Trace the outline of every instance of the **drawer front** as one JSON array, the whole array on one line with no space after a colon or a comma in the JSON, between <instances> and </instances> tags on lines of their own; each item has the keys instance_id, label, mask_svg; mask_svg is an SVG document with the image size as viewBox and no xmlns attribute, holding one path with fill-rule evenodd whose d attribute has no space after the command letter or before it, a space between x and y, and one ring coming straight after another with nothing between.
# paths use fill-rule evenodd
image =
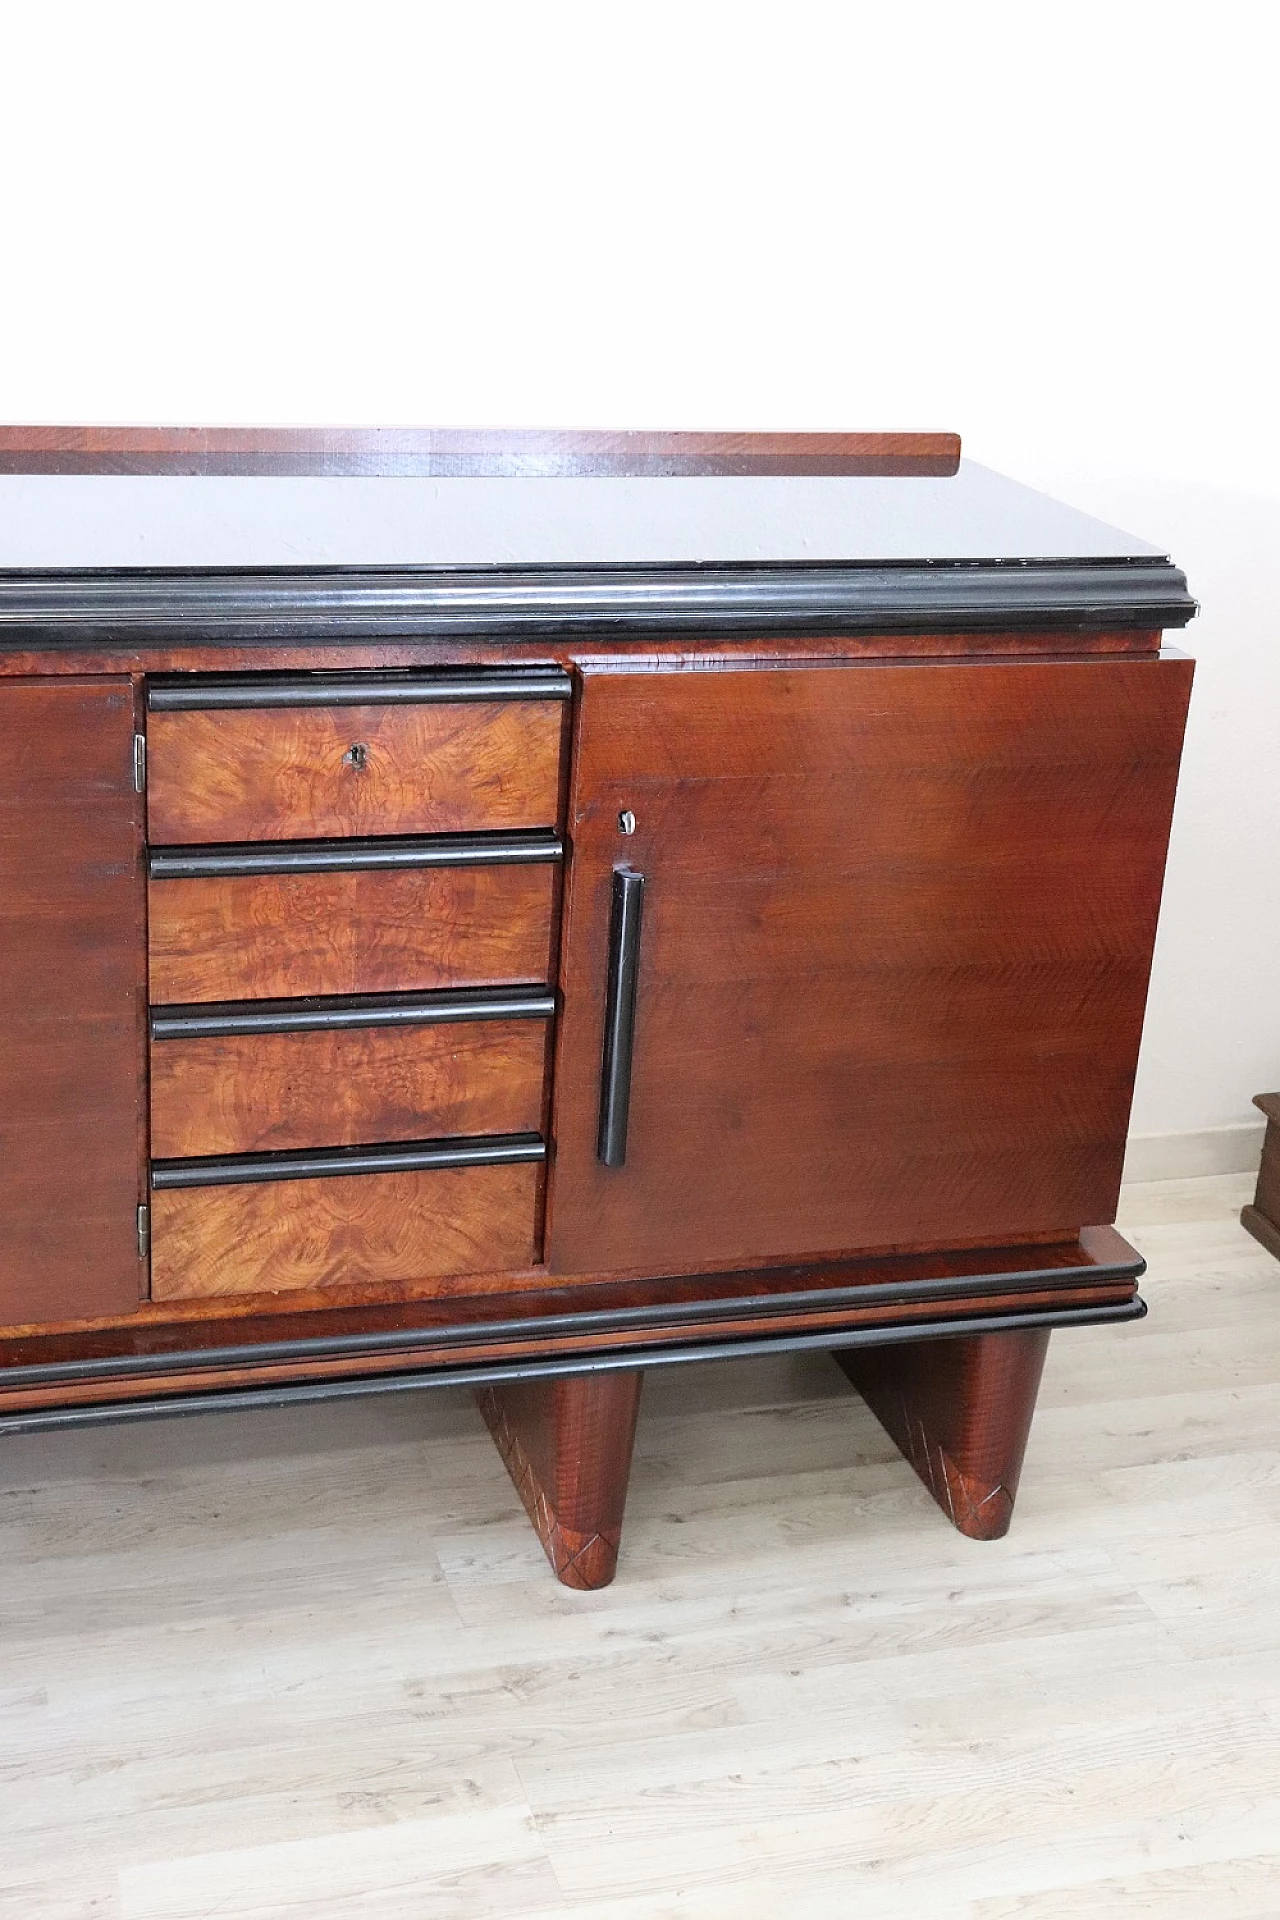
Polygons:
<instances>
[{"instance_id":1,"label":"drawer front","mask_svg":"<svg viewBox=\"0 0 1280 1920\"><path fill-rule=\"evenodd\" d=\"M562 736L567 705L557 700L517 700L508 702L318 705L202 711L152 711L148 721L148 822L153 845L442 833L492 829L552 827L558 819Z\"/></svg>"},{"instance_id":2,"label":"drawer front","mask_svg":"<svg viewBox=\"0 0 1280 1920\"><path fill-rule=\"evenodd\" d=\"M290 1032L250 1032L153 1041L151 1057L152 1153L158 1158L251 1153L453 1136L537 1132L541 1129L548 1026L544 1019L484 1020L398 1027L324 1028Z\"/></svg>"},{"instance_id":3,"label":"drawer front","mask_svg":"<svg viewBox=\"0 0 1280 1920\"><path fill-rule=\"evenodd\" d=\"M530 1266L535 1256L535 1226L540 1170L535 1163L177 1188L152 1194L152 1299L157 1301L366 1286L375 1289L464 1275L497 1273Z\"/></svg>"},{"instance_id":4,"label":"drawer front","mask_svg":"<svg viewBox=\"0 0 1280 1920\"><path fill-rule=\"evenodd\" d=\"M150 996L152 1004L375 993L548 980L557 869L548 863L376 870L357 868L328 872L272 872L151 881L149 893Z\"/></svg>"}]
</instances>

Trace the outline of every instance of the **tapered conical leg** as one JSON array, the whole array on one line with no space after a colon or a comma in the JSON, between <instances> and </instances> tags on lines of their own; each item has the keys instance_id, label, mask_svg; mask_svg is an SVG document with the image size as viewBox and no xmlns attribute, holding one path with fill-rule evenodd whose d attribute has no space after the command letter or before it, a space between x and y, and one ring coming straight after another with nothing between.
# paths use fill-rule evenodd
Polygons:
<instances>
[{"instance_id":1,"label":"tapered conical leg","mask_svg":"<svg viewBox=\"0 0 1280 1920\"><path fill-rule=\"evenodd\" d=\"M995 1539L1008 1531L1049 1337L1048 1329L1029 1329L844 1350L833 1355L939 1504L960 1531L974 1539Z\"/></svg>"},{"instance_id":2,"label":"tapered conical leg","mask_svg":"<svg viewBox=\"0 0 1280 1920\"><path fill-rule=\"evenodd\" d=\"M475 1397L559 1581L572 1588L593 1589L609 1585L616 1571L643 1372L623 1370L480 1388Z\"/></svg>"}]
</instances>

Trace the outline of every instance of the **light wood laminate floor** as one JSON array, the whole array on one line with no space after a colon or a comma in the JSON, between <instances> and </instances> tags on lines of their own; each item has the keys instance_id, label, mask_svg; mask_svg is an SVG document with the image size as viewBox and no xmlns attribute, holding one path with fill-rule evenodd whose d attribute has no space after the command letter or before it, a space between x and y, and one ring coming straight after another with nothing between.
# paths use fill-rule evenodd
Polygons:
<instances>
[{"instance_id":1,"label":"light wood laminate floor","mask_svg":"<svg viewBox=\"0 0 1280 1920\"><path fill-rule=\"evenodd\" d=\"M1014 1919L1253 1920L1280 1915L1280 1268L1235 1223L1252 1182L1228 1177L1130 1188L1121 1222L1150 1261L1144 1324L1055 1335L1010 1538L977 1545L952 1532L873 1420L824 1357L654 1375L646 1387L619 1582L598 1596L555 1585L477 1413L455 1392L0 1443L0 1915L3 1920L276 1920L472 1920Z\"/></svg>"}]
</instances>

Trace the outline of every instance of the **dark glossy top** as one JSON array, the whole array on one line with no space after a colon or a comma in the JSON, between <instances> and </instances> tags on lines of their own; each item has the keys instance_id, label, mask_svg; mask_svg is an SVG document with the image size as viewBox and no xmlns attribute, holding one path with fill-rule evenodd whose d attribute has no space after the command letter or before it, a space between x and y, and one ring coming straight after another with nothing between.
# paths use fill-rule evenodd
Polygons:
<instances>
[{"instance_id":1,"label":"dark glossy top","mask_svg":"<svg viewBox=\"0 0 1280 1920\"><path fill-rule=\"evenodd\" d=\"M478 478L434 479L0 475L0 568L101 568L494 567L1052 559L1158 557L1153 546L966 460L953 477L813 476L630 478Z\"/></svg>"},{"instance_id":2,"label":"dark glossy top","mask_svg":"<svg viewBox=\"0 0 1280 1920\"><path fill-rule=\"evenodd\" d=\"M1195 610L1183 576L1149 544L977 465L963 461L954 477L816 476L371 479L0 474L0 645L201 637L217 641L467 635L498 640L525 635L934 631L1046 625L1155 628L1183 626Z\"/></svg>"}]
</instances>

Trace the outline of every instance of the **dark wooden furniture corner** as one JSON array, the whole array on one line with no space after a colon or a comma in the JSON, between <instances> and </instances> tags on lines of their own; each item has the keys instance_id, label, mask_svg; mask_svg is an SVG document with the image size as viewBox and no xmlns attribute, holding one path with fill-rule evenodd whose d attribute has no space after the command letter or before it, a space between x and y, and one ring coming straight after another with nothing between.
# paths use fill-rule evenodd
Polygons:
<instances>
[{"instance_id":1,"label":"dark wooden furniture corner","mask_svg":"<svg viewBox=\"0 0 1280 1920\"><path fill-rule=\"evenodd\" d=\"M989 551L855 551L860 494L849 492L850 548L770 558L775 493L751 536L667 561L619 555L574 566L529 544L500 562L111 565L0 568L0 918L5 970L0 1026L0 1433L453 1385L471 1388L559 1579L587 1589L614 1577L644 1372L791 1349L832 1353L956 1527L985 1540L1009 1527L1050 1329L1136 1320L1141 1261L1113 1226L1192 666L1160 638L1195 612L1181 574L1160 556L1062 529L1057 550L1025 553L992 524ZM0 474L129 487L132 476L217 476L282 487L302 538L314 477L456 481L873 486L876 515L911 517L913 485L965 488L955 436L0 428ZM1280 1101L1265 1096L1269 1144L1249 1229L1280 1253ZM623 496L595 492L585 512L594 526Z\"/></svg>"},{"instance_id":2,"label":"dark wooden furniture corner","mask_svg":"<svg viewBox=\"0 0 1280 1920\"><path fill-rule=\"evenodd\" d=\"M1255 1095L1254 1104L1266 1117L1267 1122L1254 1202L1241 1210L1241 1223L1275 1258L1280 1259L1280 1092Z\"/></svg>"}]
</instances>

